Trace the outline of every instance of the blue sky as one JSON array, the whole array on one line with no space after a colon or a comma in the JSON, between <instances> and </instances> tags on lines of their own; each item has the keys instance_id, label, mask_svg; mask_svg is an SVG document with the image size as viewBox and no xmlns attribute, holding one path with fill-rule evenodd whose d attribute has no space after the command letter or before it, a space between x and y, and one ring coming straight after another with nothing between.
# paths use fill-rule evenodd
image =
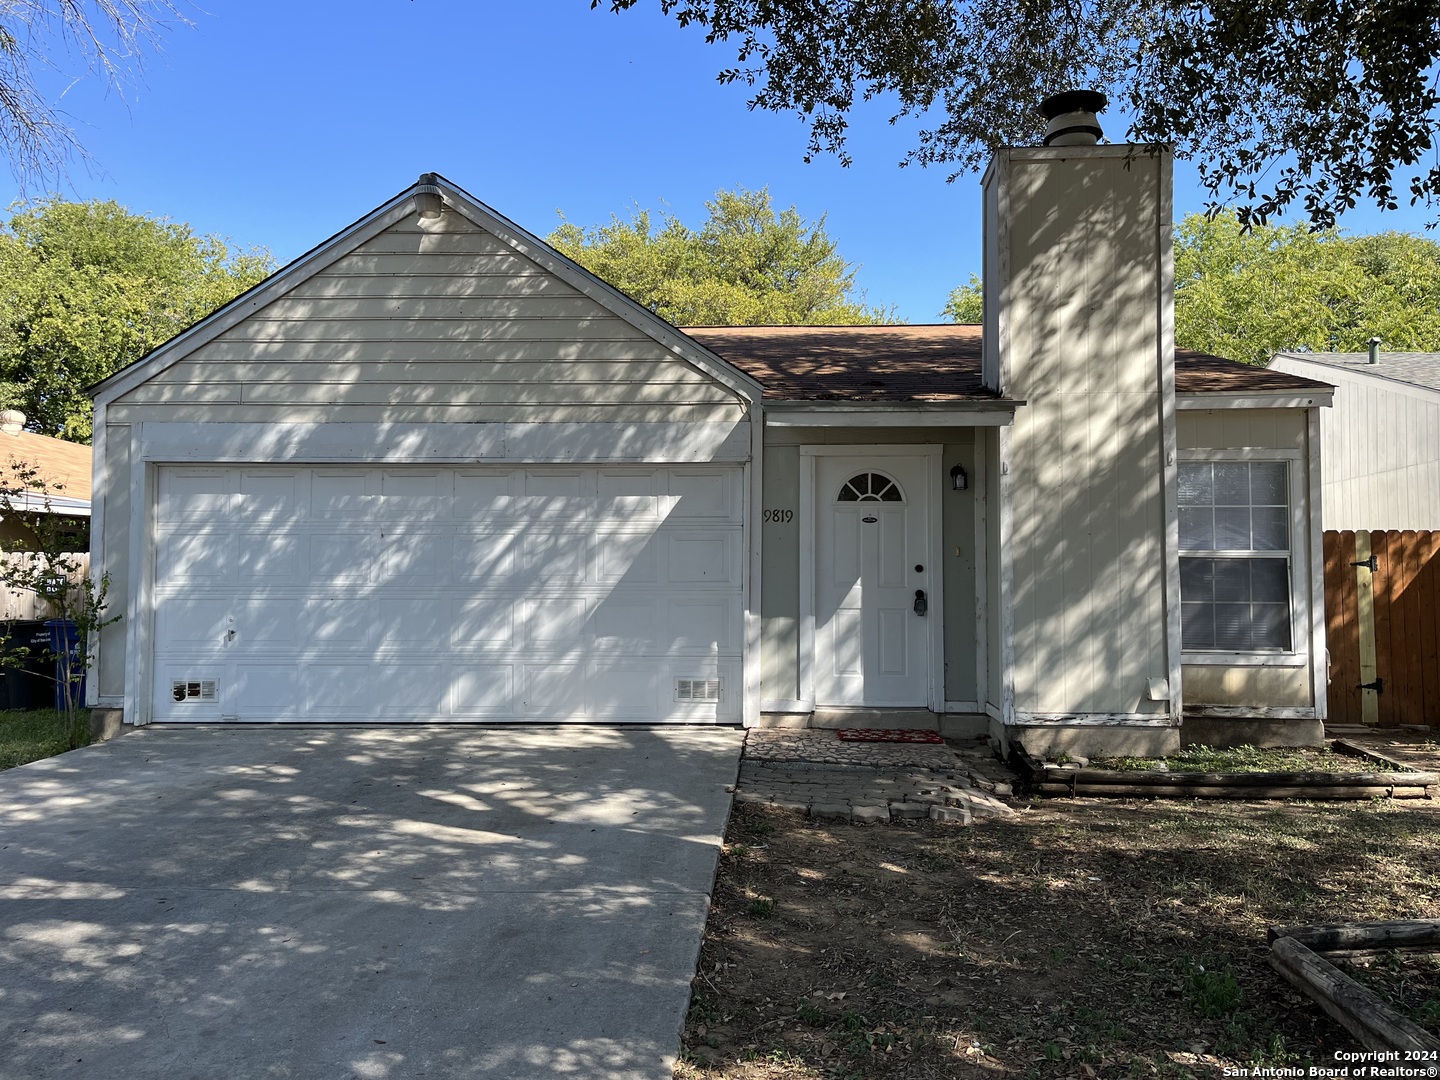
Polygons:
<instances>
[{"instance_id":1,"label":"blue sky","mask_svg":"<svg viewBox=\"0 0 1440 1080\"><path fill-rule=\"evenodd\" d=\"M348 4L266 0L207 0L191 28L178 27L165 36L163 54L148 57L140 81L120 96L91 80L51 81L95 166L76 165L63 195L70 198L113 198L133 210L189 223L198 231L268 248L282 264L337 231L430 170L438 171L514 221L543 237L558 223L557 210L579 225L597 224L638 206L667 208L692 225L703 219L703 201L721 188L769 186L775 201L813 219L821 215L872 304L892 305L909 322L936 321L949 290L980 269L979 177L966 175L949 184L942 169L898 168L915 127L890 127L883 107L863 108L853 118L852 167L824 158L804 164L807 129L797 118L747 111L744 88L718 86L714 73L735 61L733 51L704 44L702 33L661 16L653 1L622 15L590 10L588 0L354 0ZM1424 228L1424 209L1383 214L1361 210L1342 223L1353 232ZM1190 169L1177 167L1176 215L1204 206Z\"/></svg>"}]
</instances>

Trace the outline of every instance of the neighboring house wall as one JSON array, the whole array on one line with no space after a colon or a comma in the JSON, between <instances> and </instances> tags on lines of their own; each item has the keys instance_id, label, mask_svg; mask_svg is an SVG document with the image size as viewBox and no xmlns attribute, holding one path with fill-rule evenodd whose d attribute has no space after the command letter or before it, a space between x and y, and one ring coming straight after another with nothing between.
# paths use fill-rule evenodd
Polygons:
<instances>
[{"instance_id":1,"label":"neighboring house wall","mask_svg":"<svg viewBox=\"0 0 1440 1080\"><path fill-rule=\"evenodd\" d=\"M1321 515L1325 530L1440 530L1440 392L1367 370L1358 356L1345 363L1314 362L1281 353L1270 366L1275 369L1331 382L1335 387L1333 408L1322 411L1320 418L1322 457L1324 463Z\"/></svg>"},{"instance_id":2,"label":"neighboring house wall","mask_svg":"<svg viewBox=\"0 0 1440 1080\"><path fill-rule=\"evenodd\" d=\"M1165 503L1174 490L1163 419L1173 407L1173 331L1168 315L1171 230L1169 157L1140 154L1131 146L1000 150L986 176L987 236L986 307L997 312L997 326L986 344L986 374L999 380L996 390L1027 402L999 442L1012 498L1010 543L1000 545L1009 559L1015 720L1093 718L1174 720L1175 708L1163 687L1178 673L1172 641L1173 553L1167 550Z\"/></svg>"},{"instance_id":3,"label":"neighboring house wall","mask_svg":"<svg viewBox=\"0 0 1440 1080\"><path fill-rule=\"evenodd\" d=\"M1322 601L1311 589L1314 554L1311 550L1311 448L1307 437L1308 413L1318 412L1323 419L1326 409L1245 409L1181 410L1177 418L1178 445L1181 462L1284 462L1288 467L1290 588L1294 606L1291 613L1292 649L1282 654L1243 654L1214 651L1184 653L1183 681L1186 709L1266 708L1310 710L1317 705L1314 691L1317 665L1323 680L1323 657L1316 661L1311 629Z\"/></svg>"}]
</instances>

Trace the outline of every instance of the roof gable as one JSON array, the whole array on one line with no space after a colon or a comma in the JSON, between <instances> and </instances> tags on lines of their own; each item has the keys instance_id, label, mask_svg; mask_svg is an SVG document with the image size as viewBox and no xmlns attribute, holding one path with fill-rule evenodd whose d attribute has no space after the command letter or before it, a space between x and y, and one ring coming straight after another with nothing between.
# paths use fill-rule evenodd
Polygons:
<instances>
[{"instance_id":1,"label":"roof gable","mask_svg":"<svg viewBox=\"0 0 1440 1080\"><path fill-rule=\"evenodd\" d=\"M343 345L336 353L352 360L368 336L361 320L389 319L388 327L369 327L377 341L419 332L422 323L411 317L419 305L427 333L448 317L454 325L438 329L460 345L471 331L493 339L518 332L499 323L504 304L478 313L479 298L446 294L445 285L411 296L409 287L393 288L398 276L423 253L428 273L476 278L469 261L477 256L506 263L497 276L507 273L529 278L538 298L549 279L548 317L577 319L588 337L642 340L660 355L688 366L744 402L759 398L758 384L592 274L447 181L429 174L415 185L134 364L92 388L98 405L110 404L192 357L224 362L243 341L245 356L265 356L266 347L289 341L331 338ZM443 195L447 212L435 223L419 218L417 197L436 189ZM370 295L345 293L336 281L371 277ZM530 300L519 290L509 298L509 311L518 311ZM446 255L448 239L470 232L466 245ZM409 308L385 312L386 301L404 296ZM271 348L277 361L293 354Z\"/></svg>"}]
</instances>

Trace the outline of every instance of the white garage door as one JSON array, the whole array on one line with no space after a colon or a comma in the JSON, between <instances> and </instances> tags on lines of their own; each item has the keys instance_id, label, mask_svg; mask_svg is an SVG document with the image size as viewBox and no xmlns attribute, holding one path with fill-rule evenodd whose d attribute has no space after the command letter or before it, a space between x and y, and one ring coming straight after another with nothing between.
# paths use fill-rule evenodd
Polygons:
<instances>
[{"instance_id":1,"label":"white garage door","mask_svg":"<svg viewBox=\"0 0 1440 1080\"><path fill-rule=\"evenodd\" d=\"M492 721L739 722L742 601L741 469L731 467L611 468L317 468L161 468L155 529L154 718L158 721Z\"/></svg>"}]
</instances>

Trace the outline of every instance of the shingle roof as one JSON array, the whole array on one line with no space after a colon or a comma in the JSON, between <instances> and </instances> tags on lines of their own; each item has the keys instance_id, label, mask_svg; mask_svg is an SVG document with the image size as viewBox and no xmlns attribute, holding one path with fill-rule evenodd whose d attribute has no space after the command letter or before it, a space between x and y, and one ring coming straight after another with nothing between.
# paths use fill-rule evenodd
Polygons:
<instances>
[{"instance_id":1,"label":"shingle roof","mask_svg":"<svg viewBox=\"0 0 1440 1080\"><path fill-rule=\"evenodd\" d=\"M14 435L0 431L0 470L7 470L13 461L33 467L58 501L71 499L89 502L92 497L92 447L22 430Z\"/></svg>"},{"instance_id":2,"label":"shingle roof","mask_svg":"<svg viewBox=\"0 0 1440 1080\"><path fill-rule=\"evenodd\" d=\"M689 327L682 331L761 383L767 400L914 402L994 401L997 396L981 385L982 327L968 323L912 326L772 327ZM1184 350L1176 350L1176 389L1182 394L1313 391L1330 388L1322 382Z\"/></svg>"},{"instance_id":3,"label":"shingle roof","mask_svg":"<svg viewBox=\"0 0 1440 1080\"><path fill-rule=\"evenodd\" d=\"M1370 365L1368 353L1320 353L1302 352L1278 353L1275 359L1284 358L1367 374L1433 390L1440 391L1440 352L1378 352L1376 364Z\"/></svg>"}]
</instances>

